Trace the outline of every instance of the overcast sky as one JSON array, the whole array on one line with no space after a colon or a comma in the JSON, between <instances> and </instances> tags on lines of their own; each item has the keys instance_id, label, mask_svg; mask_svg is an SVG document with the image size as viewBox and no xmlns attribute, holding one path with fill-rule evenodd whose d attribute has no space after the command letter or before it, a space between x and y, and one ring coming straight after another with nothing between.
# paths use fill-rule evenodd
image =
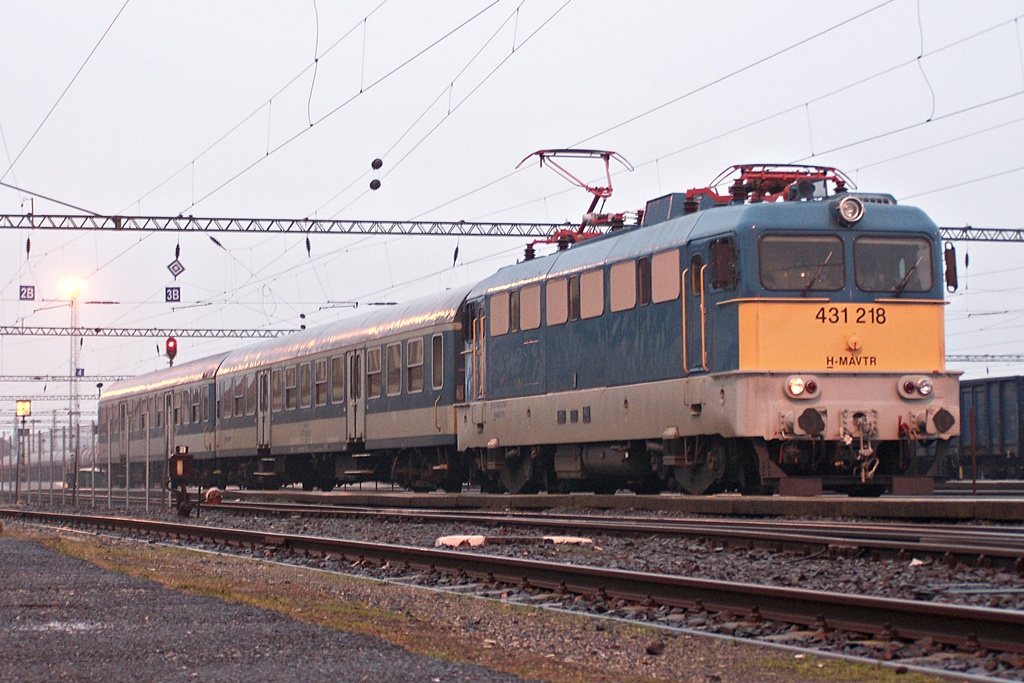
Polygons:
<instances>
[{"instance_id":1,"label":"overcast sky","mask_svg":"<svg viewBox=\"0 0 1024 683\"><path fill-rule=\"evenodd\" d=\"M206 2L0 0L0 176L23 191L0 187L0 212L120 214L474 221L578 221L590 196L538 165L515 166L534 150L575 146L615 150L634 166L633 173L617 166L608 211L635 211L652 197L705 184L731 164L768 162L830 164L847 172L862 190L892 193L900 202L920 206L941 226L1024 228L1024 26L1024 1L903 0L835 3L616 2L609 0ZM127 234L0 230L0 308L4 325L67 326L70 317L59 287L65 277L85 281L79 322L86 327L287 328L325 323L353 312L346 302L400 301L479 279L521 256L524 239L312 235L308 255L303 235L217 233L220 247L203 234ZM947 309L947 354L1024 354L1024 305L1020 301L1024 244L959 244L961 285ZM154 339L85 338L81 362L88 376L134 374L165 366ZM68 339L1 337L0 374L68 375ZM181 340L179 360L193 359L242 345L242 340ZM1024 373L1024 365L960 365L967 377ZM44 386L5 384L2 395L39 395ZM598 164L581 162L572 169L593 183L601 178ZM164 304L164 287L180 285L185 305ZM186 271L175 280L167 270L178 246ZM36 286L36 302L19 302L19 285ZM50 395L68 392L64 384L45 388Z\"/></svg>"}]
</instances>

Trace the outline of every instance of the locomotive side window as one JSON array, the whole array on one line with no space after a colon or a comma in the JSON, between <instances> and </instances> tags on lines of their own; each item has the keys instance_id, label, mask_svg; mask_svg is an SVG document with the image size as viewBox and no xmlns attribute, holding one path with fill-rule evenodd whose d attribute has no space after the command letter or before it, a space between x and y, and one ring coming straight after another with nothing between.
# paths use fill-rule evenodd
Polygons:
<instances>
[{"instance_id":1,"label":"locomotive side window","mask_svg":"<svg viewBox=\"0 0 1024 683\"><path fill-rule=\"evenodd\" d=\"M520 330L520 293L518 289L509 293L509 316L508 320L509 326L509 331L516 332Z\"/></svg>"},{"instance_id":2,"label":"locomotive side window","mask_svg":"<svg viewBox=\"0 0 1024 683\"><path fill-rule=\"evenodd\" d=\"M933 285L931 250L930 244L925 238L913 237L859 237L853 242L855 278L858 288L866 292L882 292L898 295L904 292L928 292Z\"/></svg>"},{"instance_id":3,"label":"locomotive side window","mask_svg":"<svg viewBox=\"0 0 1024 683\"><path fill-rule=\"evenodd\" d=\"M311 365L308 361L299 365L299 390L300 408L309 408L312 404L311 377Z\"/></svg>"},{"instance_id":4,"label":"locomotive side window","mask_svg":"<svg viewBox=\"0 0 1024 683\"><path fill-rule=\"evenodd\" d=\"M271 384L272 406L272 410L276 412L282 411L284 407L284 395L281 369L273 369L271 372Z\"/></svg>"},{"instance_id":5,"label":"locomotive side window","mask_svg":"<svg viewBox=\"0 0 1024 683\"><path fill-rule=\"evenodd\" d=\"M244 408L245 392L244 377L236 377L234 381L234 417L242 417L244 414Z\"/></svg>"},{"instance_id":6,"label":"locomotive side window","mask_svg":"<svg viewBox=\"0 0 1024 683\"><path fill-rule=\"evenodd\" d=\"M737 280L736 249L734 241L731 237L716 239L710 245L710 257L711 287L718 289L727 288L735 286Z\"/></svg>"},{"instance_id":7,"label":"locomotive side window","mask_svg":"<svg viewBox=\"0 0 1024 683\"><path fill-rule=\"evenodd\" d=\"M314 375L314 401L316 406L324 406L327 402L328 385L327 384L328 379L327 374L327 359L315 360Z\"/></svg>"},{"instance_id":8,"label":"locomotive side window","mask_svg":"<svg viewBox=\"0 0 1024 683\"><path fill-rule=\"evenodd\" d=\"M548 326L563 324L568 320L568 281L563 278L550 280L546 284L546 322Z\"/></svg>"},{"instance_id":9,"label":"locomotive side window","mask_svg":"<svg viewBox=\"0 0 1024 683\"><path fill-rule=\"evenodd\" d=\"M694 254L691 259L690 270L690 286L693 296L698 297L702 295L703 289L703 277L702 273L704 264L703 259L700 254Z\"/></svg>"},{"instance_id":10,"label":"locomotive side window","mask_svg":"<svg viewBox=\"0 0 1024 683\"><path fill-rule=\"evenodd\" d=\"M410 339L407 343L407 356L408 360L407 377L407 393L417 393L423 391L424 379L423 339Z\"/></svg>"},{"instance_id":11,"label":"locomotive side window","mask_svg":"<svg viewBox=\"0 0 1024 683\"><path fill-rule=\"evenodd\" d=\"M580 317L584 319L596 318L602 315L604 311L604 270L596 270L583 273L580 278Z\"/></svg>"},{"instance_id":12,"label":"locomotive side window","mask_svg":"<svg viewBox=\"0 0 1024 683\"><path fill-rule=\"evenodd\" d=\"M509 292L501 292L490 296L490 312L491 316L490 329L490 333L492 337L507 334L510 329L510 322L509 318L510 308L510 301Z\"/></svg>"},{"instance_id":13,"label":"locomotive side window","mask_svg":"<svg viewBox=\"0 0 1024 683\"><path fill-rule=\"evenodd\" d=\"M344 360L343 356L336 356L331 359L331 400L332 404L340 404L344 402Z\"/></svg>"},{"instance_id":14,"label":"locomotive side window","mask_svg":"<svg viewBox=\"0 0 1024 683\"><path fill-rule=\"evenodd\" d=\"M657 253L651 258L651 286L652 302L659 303L675 300L679 296L680 284L680 255L678 250L673 250Z\"/></svg>"},{"instance_id":15,"label":"locomotive side window","mask_svg":"<svg viewBox=\"0 0 1024 683\"><path fill-rule=\"evenodd\" d=\"M436 390L443 388L444 374L443 336L439 334L432 336L432 388Z\"/></svg>"},{"instance_id":16,"label":"locomotive side window","mask_svg":"<svg viewBox=\"0 0 1024 683\"><path fill-rule=\"evenodd\" d=\"M402 354L402 346L400 343L388 344L386 348L387 378L387 395L390 396L401 394Z\"/></svg>"},{"instance_id":17,"label":"locomotive side window","mask_svg":"<svg viewBox=\"0 0 1024 683\"><path fill-rule=\"evenodd\" d=\"M256 378L254 374L250 374L245 377L246 387L246 415L254 415L256 410Z\"/></svg>"},{"instance_id":18,"label":"locomotive side window","mask_svg":"<svg viewBox=\"0 0 1024 683\"><path fill-rule=\"evenodd\" d=\"M298 387L296 366L289 366L285 368L285 410L294 410L297 406L298 393L297 388Z\"/></svg>"},{"instance_id":19,"label":"locomotive side window","mask_svg":"<svg viewBox=\"0 0 1024 683\"><path fill-rule=\"evenodd\" d=\"M647 257L641 257L637 263L637 296L641 306L646 306L651 302L652 292L652 279L651 260Z\"/></svg>"},{"instance_id":20,"label":"locomotive side window","mask_svg":"<svg viewBox=\"0 0 1024 683\"><path fill-rule=\"evenodd\" d=\"M532 330L540 327L541 317L541 302L540 285L532 285L524 287L521 291L520 300L521 330Z\"/></svg>"},{"instance_id":21,"label":"locomotive side window","mask_svg":"<svg viewBox=\"0 0 1024 683\"><path fill-rule=\"evenodd\" d=\"M845 281L843 244L839 237L824 235L766 235L759 242L760 282L766 289L774 291L795 291L805 293L812 291L835 291L843 288Z\"/></svg>"},{"instance_id":22,"label":"locomotive side window","mask_svg":"<svg viewBox=\"0 0 1024 683\"><path fill-rule=\"evenodd\" d=\"M366 361L367 369L367 398L380 398L382 388L381 373L381 350L379 346L375 348L367 349L367 357Z\"/></svg>"},{"instance_id":23,"label":"locomotive side window","mask_svg":"<svg viewBox=\"0 0 1024 683\"><path fill-rule=\"evenodd\" d=\"M626 261L612 265L609 272L610 304L613 312L631 309L635 307L637 300L637 288L636 265L634 261Z\"/></svg>"},{"instance_id":24,"label":"locomotive side window","mask_svg":"<svg viewBox=\"0 0 1024 683\"><path fill-rule=\"evenodd\" d=\"M568 315L569 319L574 321L579 319L580 315L580 275L574 275L569 278L568 289Z\"/></svg>"}]
</instances>

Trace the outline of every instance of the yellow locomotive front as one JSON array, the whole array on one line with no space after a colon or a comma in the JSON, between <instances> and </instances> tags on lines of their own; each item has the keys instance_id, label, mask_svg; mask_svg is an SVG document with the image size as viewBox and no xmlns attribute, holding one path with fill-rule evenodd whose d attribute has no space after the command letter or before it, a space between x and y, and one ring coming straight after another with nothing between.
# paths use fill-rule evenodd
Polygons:
<instances>
[{"instance_id":1,"label":"yellow locomotive front","mask_svg":"<svg viewBox=\"0 0 1024 683\"><path fill-rule=\"evenodd\" d=\"M762 481L786 493L818 493L822 488L871 495L884 491L921 492L931 490L932 476L950 438L959 432L958 380L945 366L942 259L938 229L919 209L899 206L888 195L858 195L842 192L830 201L784 202L751 216L744 261L759 274L753 289L723 306L734 309L738 344L736 377L743 379L751 405L737 412L737 433L752 437Z\"/></svg>"}]
</instances>

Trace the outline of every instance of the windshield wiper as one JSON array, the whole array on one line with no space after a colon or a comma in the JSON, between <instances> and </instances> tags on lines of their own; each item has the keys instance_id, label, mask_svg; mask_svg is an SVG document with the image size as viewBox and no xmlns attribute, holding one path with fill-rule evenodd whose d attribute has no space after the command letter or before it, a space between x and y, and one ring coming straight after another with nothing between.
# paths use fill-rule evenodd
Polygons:
<instances>
[{"instance_id":1,"label":"windshield wiper","mask_svg":"<svg viewBox=\"0 0 1024 683\"><path fill-rule=\"evenodd\" d=\"M802 297L807 295L821 274L824 268L828 263L834 252L830 251L822 263L806 285L802 293Z\"/></svg>"},{"instance_id":2,"label":"windshield wiper","mask_svg":"<svg viewBox=\"0 0 1024 683\"><path fill-rule=\"evenodd\" d=\"M917 260L908 270L902 279L892 291L892 292L896 297L900 296L902 292L909 283L910 279L915 272L923 256L919 256Z\"/></svg>"}]
</instances>

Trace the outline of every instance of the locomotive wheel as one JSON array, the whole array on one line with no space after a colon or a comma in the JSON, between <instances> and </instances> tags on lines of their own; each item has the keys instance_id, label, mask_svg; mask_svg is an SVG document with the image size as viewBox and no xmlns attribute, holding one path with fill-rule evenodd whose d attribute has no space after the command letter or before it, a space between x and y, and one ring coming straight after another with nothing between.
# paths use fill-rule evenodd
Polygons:
<instances>
[{"instance_id":1,"label":"locomotive wheel","mask_svg":"<svg viewBox=\"0 0 1024 683\"><path fill-rule=\"evenodd\" d=\"M540 485L536 481L534 459L527 455L516 458L510 458L507 462L507 469L498 473L501 484L507 492L512 493L532 494L540 491Z\"/></svg>"},{"instance_id":2,"label":"locomotive wheel","mask_svg":"<svg viewBox=\"0 0 1024 683\"><path fill-rule=\"evenodd\" d=\"M701 451L705 463L691 467L676 467L674 471L675 478L680 487L684 492L695 495L713 492L722 486L728 463L730 459L730 449L728 444L723 438L715 436L706 441Z\"/></svg>"}]
</instances>

